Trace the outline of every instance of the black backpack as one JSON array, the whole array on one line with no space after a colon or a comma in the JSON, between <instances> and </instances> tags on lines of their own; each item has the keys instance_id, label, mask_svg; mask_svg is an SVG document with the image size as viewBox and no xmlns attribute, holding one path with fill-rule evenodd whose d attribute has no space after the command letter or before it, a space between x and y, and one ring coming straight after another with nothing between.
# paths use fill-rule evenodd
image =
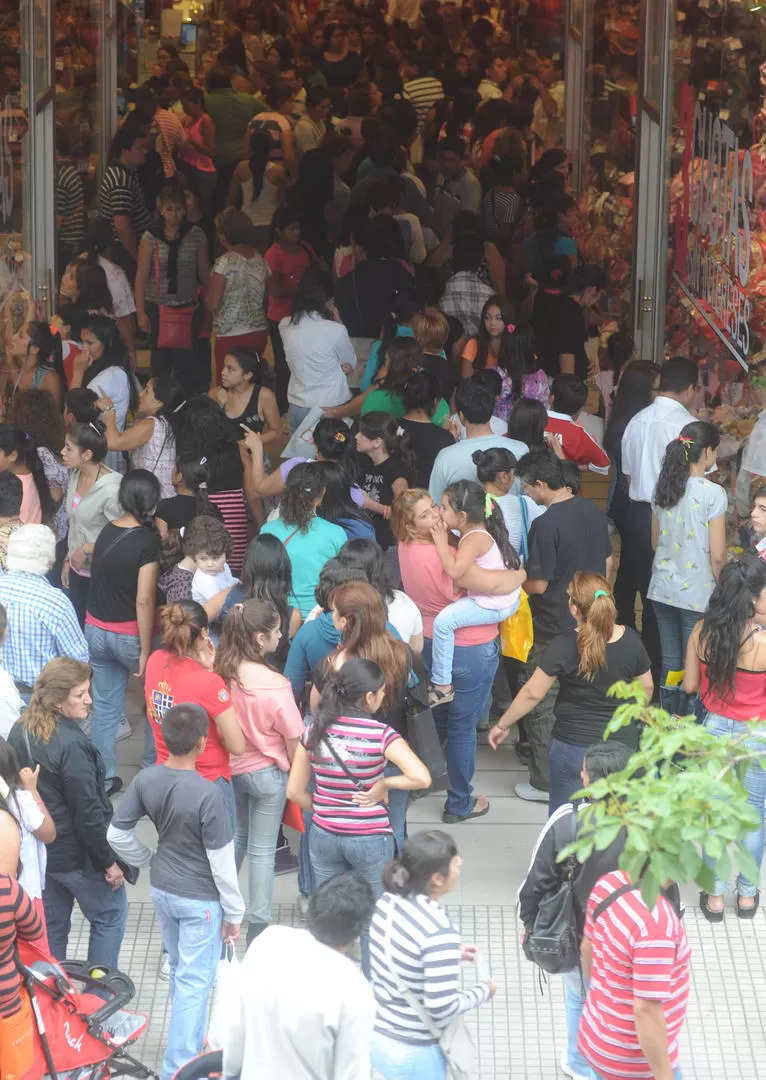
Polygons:
<instances>
[{"instance_id":1,"label":"black backpack","mask_svg":"<svg viewBox=\"0 0 766 1080\"><path fill-rule=\"evenodd\" d=\"M540 904L532 929L525 934L523 945L524 955L531 961L550 974L560 974L578 969L580 960L579 941L576 922L574 888L576 875L581 863L572 856L562 864L563 878L557 890L544 898ZM577 810L573 809L570 826L572 832L567 842L574 842L577 834Z\"/></svg>"}]
</instances>

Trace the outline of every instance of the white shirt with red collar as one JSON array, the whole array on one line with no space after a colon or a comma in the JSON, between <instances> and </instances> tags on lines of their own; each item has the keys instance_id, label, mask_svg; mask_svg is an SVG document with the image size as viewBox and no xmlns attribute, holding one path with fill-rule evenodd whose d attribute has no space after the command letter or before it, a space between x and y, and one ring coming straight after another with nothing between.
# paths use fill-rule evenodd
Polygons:
<instances>
[{"instance_id":1,"label":"white shirt with red collar","mask_svg":"<svg viewBox=\"0 0 766 1080\"><path fill-rule=\"evenodd\" d=\"M580 466L586 466L591 471L602 474L608 474L611 460L601 446L570 416L548 409L548 421L546 427L546 433L552 434L561 444L565 457Z\"/></svg>"}]
</instances>

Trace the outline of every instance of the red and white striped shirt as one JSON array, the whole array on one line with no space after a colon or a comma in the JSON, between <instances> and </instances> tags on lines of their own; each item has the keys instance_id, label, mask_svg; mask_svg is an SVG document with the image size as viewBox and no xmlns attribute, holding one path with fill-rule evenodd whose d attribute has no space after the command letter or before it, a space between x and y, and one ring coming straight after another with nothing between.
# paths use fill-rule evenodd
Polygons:
<instances>
[{"instance_id":1,"label":"red and white striped shirt","mask_svg":"<svg viewBox=\"0 0 766 1080\"><path fill-rule=\"evenodd\" d=\"M598 1074L609 1080L620 1078L652 1078L653 1072L639 1045L634 1018L634 999L638 997L662 1001L667 1030L668 1050L673 1068L678 1064L678 1036L685 1017L689 988L690 949L681 920L669 901L661 896L653 910L648 909L638 890L627 891L607 907L594 924L593 913L600 902L629 880L622 871L614 871L602 877L596 884L588 901L584 936L592 942L592 963L591 980L579 1030L578 1049Z\"/></svg>"},{"instance_id":2,"label":"red and white striped shirt","mask_svg":"<svg viewBox=\"0 0 766 1080\"><path fill-rule=\"evenodd\" d=\"M371 717L340 717L329 725L325 732L318 751L309 750L317 787L313 796L313 823L330 832L358 836L390 834L391 830L387 807L381 803L368 807L357 806L351 798L359 789L337 762L328 748L329 744L351 775L365 790L371 788L383 775L386 763L385 752L393 742L401 737L395 730ZM311 728L304 734L304 745L308 746Z\"/></svg>"}]
</instances>

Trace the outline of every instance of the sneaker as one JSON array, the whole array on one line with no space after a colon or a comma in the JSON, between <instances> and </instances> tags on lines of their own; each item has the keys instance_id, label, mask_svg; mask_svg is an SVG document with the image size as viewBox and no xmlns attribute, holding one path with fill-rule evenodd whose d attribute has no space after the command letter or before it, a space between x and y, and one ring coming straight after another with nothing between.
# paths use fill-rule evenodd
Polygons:
<instances>
[{"instance_id":1,"label":"sneaker","mask_svg":"<svg viewBox=\"0 0 766 1080\"><path fill-rule=\"evenodd\" d=\"M535 788L532 784L527 782L518 784L514 788L516 796L526 801L532 801L545 803L549 803L549 792Z\"/></svg>"},{"instance_id":2,"label":"sneaker","mask_svg":"<svg viewBox=\"0 0 766 1080\"><path fill-rule=\"evenodd\" d=\"M170 976L170 963L168 953L163 953L161 965L158 974L158 978L165 980L169 980Z\"/></svg>"},{"instance_id":3,"label":"sneaker","mask_svg":"<svg viewBox=\"0 0 766 1080\"><path fill-rule=\"evenodd\" d=\"M299 894L297 904L298 909L301 915L305 918L308 911L310 901L310 897L303 894Z\"/></svg>"},{"instance_id":4,"label":"sneaker","mask_svg":"<svg viewBox=\"0 0 766 1080\"><path fill-rule=\"evenodd\" d=\"M564 1075L574 1080L589 1080L589 1074L577 1073L570 1065L568 1061L568 1054L565 1048L560 1055L559 1066Z\"/></svg>"},{"instance_id":5,"label":"sneaker","mask_svg":"<svg viewBox=\"0 0 766 1080\"><path fill-rule=\"evenodd\" d=\"M120 741L131 737L132 731L126 716L123 715L120 719L116 736L116 741Z\"/></svg>"},{"instance_id":6,"label":"sneaker","mask_svg":"<svg viewBox=\"0 0 766 1080\"><path fill-rule=\"evenodd\" d=\"M108 797L112 797L121 791L124 785L122 778L116 775L106 781L106 793Z\"/></svg>"},{"instance_id":7,"label":"sneaker","mask_svg":"<svg viewBox=\"0 0 766 1080\"><path fill-rule=\"evenodd\" d=\"M299 863L298 857L292 853L288 844L276 849L274 865L274 872L277 876L297 871Z\"/></svg>"}]
</instances>

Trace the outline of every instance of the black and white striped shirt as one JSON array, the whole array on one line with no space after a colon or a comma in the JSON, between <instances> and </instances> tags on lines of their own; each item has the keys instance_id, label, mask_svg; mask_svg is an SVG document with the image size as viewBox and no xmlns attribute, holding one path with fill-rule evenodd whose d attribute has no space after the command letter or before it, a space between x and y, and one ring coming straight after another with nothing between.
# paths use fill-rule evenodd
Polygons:
<instances>
[{"instance_id":1,"label":"black and white striped shirt","mask_svg":"<svg viewBox=\"0 0 766 1080\"><path fill-rule=\"evenodd\" d=\"M391 933L391 953L398 982L414 996L438 1028L444 1029L454 1017L479 1006L489 999L489 986L485 982L467 990L460 989L461 946L459 936L444 910L434 901L422 894L403 897L384 894L377 902L370 929L371 959L371 977L376 1000L375 1031L399 1041L412 1044L434 1044L436 1040L398 990L386 958L386 935L390 904L395 902Z\"/></svg>"},{"instance_id":2,"label":"black and white striped shirt","mask_svg":"<svg viewBox=\"0 0 766 1080\"><path fill-rule=\"evenodd\" d=\"M60 241L74 248L82 242L84 227L84 192L82 178L75 166L67 162L63 162L56 166L55 201L56 216L60 219L58 235Z\"/></svg>"},{"instance_id":3,"label":"black and white striped shirt","mask_svg":"<svg viewBox=\"0 0 766 1080\"><path fill-rule=\"evenodd\" d=\"M119 239L119 235L114 227L114 219L118 216L130 217L137 243L148 228L151 220L139 179L137 171L119 163L115 163L106 169L99 189L98 206L100 214L112 223L115 239Z\"/></svg>"}]
</instances>

